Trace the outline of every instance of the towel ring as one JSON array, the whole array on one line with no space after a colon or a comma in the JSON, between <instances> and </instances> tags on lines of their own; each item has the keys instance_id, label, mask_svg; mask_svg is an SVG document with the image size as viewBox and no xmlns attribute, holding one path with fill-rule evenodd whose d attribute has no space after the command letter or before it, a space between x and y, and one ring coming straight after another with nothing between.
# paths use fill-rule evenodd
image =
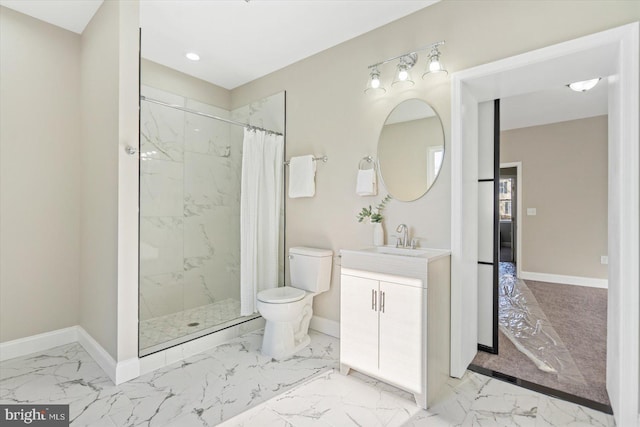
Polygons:
<instances>
[{"instance_id":1,"label":"towel ring","mask_svg":"<svg viewBox=\"0 0 640 427\"><path fill-rule=\"evenodd\" d=\"M366 156L359 161L358 168L360 170L365 170L364 166L368 165L367 164L367 163L371 164L371 169L376 169L376 166L372 156ZM367 169L369 169L369 168L365 168Z\"/></svg>"}]
</instances>

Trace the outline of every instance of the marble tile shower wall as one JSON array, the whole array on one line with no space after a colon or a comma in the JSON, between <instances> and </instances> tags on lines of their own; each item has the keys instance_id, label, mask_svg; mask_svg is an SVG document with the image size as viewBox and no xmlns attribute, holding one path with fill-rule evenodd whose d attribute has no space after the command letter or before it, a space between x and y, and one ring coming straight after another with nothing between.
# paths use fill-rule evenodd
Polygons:
<instances>
[{"instance_id":1,"label":"marble tile shower wall","mask_svg":"<svg viewBox=\"0 0 640 427\"><path fill-rule=\"evenodd\" d=\"M140 319L145 320L231 298L239 301L240 227L239 219L242 152L242 136L231 135L230 124L143 101L141 111L140 242ZM231 117L229 111L147 86L142 86L142 95L225 118Z\"/></svg>"}]
</instances>

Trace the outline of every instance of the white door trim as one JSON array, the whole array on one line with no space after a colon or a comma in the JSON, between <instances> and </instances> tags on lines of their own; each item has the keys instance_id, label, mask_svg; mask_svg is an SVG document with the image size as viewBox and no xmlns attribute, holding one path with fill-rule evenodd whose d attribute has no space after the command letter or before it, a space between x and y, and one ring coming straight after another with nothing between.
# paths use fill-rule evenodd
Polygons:
<instances>
[{"instance_id":1,"label":"white door trim","mask_svg":"<svg viewBox=\"0 0 640 427\"><path fill-rule=\"evenodd\" d=\"M594 71L609 77L609 279L607 353L607 388L617 424L627 426L638 425L640 357L640 285L638 261L640 257L640 200L639 99L639 23L635 22L605 31L458 72L452 75L452 131L451 135L452 177L452 240L451 375L461 376L470 361L472 335L463 331L475 328L477 320L465 313L474 309L465 295L475 293L477 305L477 276L468 260L477 244L477 230L472 227L473 210L468 208L476 192L472 179L478 170L466 169L477 155L477 103L543 89L545 85L576 77L575 67L558 65L583 61L582 74ZM519 79L508 78L524 72L535 73L536 80L529 80L526 89L515 83Z\"/></svg>"}]
</instances>

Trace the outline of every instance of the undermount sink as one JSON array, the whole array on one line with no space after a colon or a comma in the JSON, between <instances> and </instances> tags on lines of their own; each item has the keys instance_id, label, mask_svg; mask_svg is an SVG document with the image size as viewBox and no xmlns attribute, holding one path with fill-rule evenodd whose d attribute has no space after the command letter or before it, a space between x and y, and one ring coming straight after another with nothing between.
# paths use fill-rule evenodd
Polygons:
<instances>
[{"instance_id":1,"label":"undermount sink","mask_svg":"<svg viewBox=\"0 0 640 427\"><path fill-rule=\"evenodd\" d=\"M346 268L376 272L411 277L422 277L427 270L427 265L433 261L450 255L450 251L441 249L423 248L412 249L408 248L397 248L393 246L379 246L359 249L341 249L341 265Z\"/></svg>"}]
</instances>

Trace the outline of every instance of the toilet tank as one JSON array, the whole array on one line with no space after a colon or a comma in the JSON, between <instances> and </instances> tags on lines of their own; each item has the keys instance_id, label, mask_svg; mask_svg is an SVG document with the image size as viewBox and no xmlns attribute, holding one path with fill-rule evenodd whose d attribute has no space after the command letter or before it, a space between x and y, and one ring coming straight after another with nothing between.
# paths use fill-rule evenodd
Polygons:
<instances>
[{"instance_id":1,"label":"toilet tank","mask_svg":"<svg viewBox=\"0 0 640 427\"><path fill-rule=\"evenodd\" d=\"M289 249L289 260L290 268L291 286L314 293L324 292L328 290L331 278L332 258L333 253L331 250L305 247L293 247Z\"/></svg>"}]
</instances>

